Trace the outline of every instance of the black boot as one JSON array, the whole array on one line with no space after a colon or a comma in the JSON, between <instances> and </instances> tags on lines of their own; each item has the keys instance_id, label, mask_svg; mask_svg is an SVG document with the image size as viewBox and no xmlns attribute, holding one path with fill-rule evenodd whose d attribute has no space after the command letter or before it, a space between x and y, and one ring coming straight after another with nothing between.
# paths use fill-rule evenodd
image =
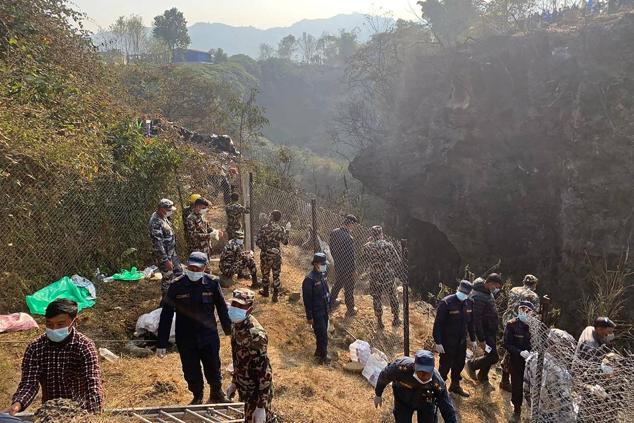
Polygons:
<instances>
[{"instance_id":1,"label":"black boot","mask_svg":"<svg viewBox=\"0 0 634 423\"><path fill-rule=\"evenodd\" d=\"M397 314L393 319L392 324L393 327L399 327L402 323L402 322Z\"/></svg>"},{"instance_id":2,"label":"black boot","mask_svg":"<svg viewBox=\"0 0 634 423\"><path fill-rule=\"evenodd\" d=\"M219 387L212 387L211 390L209 398L208 403L213 404L229 403L231 402L226 396L221 386L217 386Z\"/></svg>"},{"instance_id":3,"label":"black boot","mask_svg":"<svg viewBox=\"0 0 634 423\"><path fill-rule=\"evenodd\" d=\"M258 281L257 277L257 273L253 273L251 276L252 283L251 285L251 289L257 289L260 287L260 283Z\"/></svg>"},{"instance_id":4,"label":"black boot","mask_svg":"<svg viewBox=\"0 0 634 423\"><path fill-rule=\"evenodd\" d=\"M274 289L273 291L272 300L273 303L277 303L278 302L278 298L279 294L278 289Z\"/></svg>"},{"instance_id":5,"label":"black boot","mask_svg":"<svg viewBox=\"0 0 634 423\"><path fill-rule=\"evenodd\" d=\"M384 323L383 325L382 317L377 317L377 329L379 330L383 330L384 328Z\"/></svg>"},{"instance_id":6,"label":"black boot","mask_svg":"<svg viewBox=\"0 0 634 423\"><path fill-rule=\"evenodd\" d=\"M269 297L269 288L266 284L259 292L264 297Z\"/></svg>"},{"instance_id":7,"label":"black boot","mask_svg":"<svg viewBox=\"0 0 634 423\"><path fill-rule=\"evenodd\" d=\"M470 397L470 394L463 390L463 388L461 387L459 382L453 382L453 380L448 391L451 392L466 398Z\"/></svg>"},{"instance_id":8,"label":"black boot","mask_svg":"<svg viewBox=\"0 0 634 423\"><path fill-rule=\"evenodd\" d=\"M201 405L203 402L204 391L203 393L202 391L198 393L195 393L193 398L189 405Z\"/></svg>"}]
</instances>

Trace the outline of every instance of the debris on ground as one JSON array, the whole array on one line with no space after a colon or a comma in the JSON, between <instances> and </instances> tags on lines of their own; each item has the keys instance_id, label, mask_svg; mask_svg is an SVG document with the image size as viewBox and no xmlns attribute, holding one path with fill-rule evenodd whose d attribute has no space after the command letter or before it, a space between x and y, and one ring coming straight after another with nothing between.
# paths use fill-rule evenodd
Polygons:
<instances>
[{"instance_id":1,"label":"debris on ground","mask_svg":"<svg viewBox=\"0 0 634 423\"><path fill-rule=\"evenodd\" d=\"M87 421L89 414L76 402L69 399L60 399L62 398L48 401L41 406L35 413L35 423L66 423L71 421L78 422Z\"/></svg>"}]
</instances>

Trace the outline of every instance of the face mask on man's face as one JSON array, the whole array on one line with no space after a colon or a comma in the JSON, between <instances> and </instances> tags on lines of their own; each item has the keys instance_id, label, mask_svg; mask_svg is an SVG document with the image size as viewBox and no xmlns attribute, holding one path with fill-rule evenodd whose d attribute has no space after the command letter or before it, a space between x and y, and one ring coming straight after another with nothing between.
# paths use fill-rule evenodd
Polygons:
<instances>
[{"instance_id":1,"label":"face mask on man's face","mask_svg":"<svg viewBox=\"0 0 634 423\"><path fill-rule=\"evenodd\" d=\"M420 382L422 384L427 384L431 382L432 381L432 377L425 381L421 380L415 372L413 376L418 382Z\"/></svg>"},{"instance_id":2,"label":"face mask on man's face","mask_svg":"<svg viewBox=\"0 0 634 423\"><path fill-rule=\"evenodd\" d=\"M209 209L205 208L206 209L201 209L201 215L206 216L209 211Z\"/></svg>"},{"instance_id":3,"label":"face mask on man's face","mask_svg":"<svg viewBox=\"0 0 634 423\"><path fill-rule=\"evenodd\" d=\"M319 272L324 273L328 272L327 271L327 265L319 265L318 268L319 268Z\"/></svg>"},{"instance_id":4,"label":"face mask on man's face","mask_svg":"<svg viewBox=\"0 0 634 423\"><path fill-rule=\"evenodd\" d=\"M606 335L604 339L606 340L604 341L608 343L611 342L615 339L615 336L613 333L611 334Z\"/></svg>"},{"instance_id":5,"label":"face mask on man's face","mask_svg":"<svg viewBox=\"0 0 634 423\"><path fill-rule=\"evenodd\" d=\"M460 291L457 291L456 293L456 297L462 302L466 300L468 297L468 295Z\"/></svg>"},{"instance_id":6,"label":"face mask on man's face","mask_svg":"<svg viewBox=\"0 0 634 423\"><path fill-rule=\"evenodd\" d=\"M199 280L204 277L204 272L195 272L188 269L185 269L184 272L186 275L190 280L191 281L195 281Z\"/></svg>"},{"instance_id":7,"label":"face mask on man's face","mask_svg":"<svg viewBox=\"0 0 634 423\"><path fill-rule=\"evenodd\" d=\"M232 306L231 305L228 309L228 315L230 319L233 323L240 323L244 321L246 319L247 315L247 310Z\"/></svg>"},{"instance_id":8,"label":"face mask on man's face","mask_svg":"<svg viewBox=\"0 0 634 423\"><path fill-rule=\"evenodd\" d=\"M244 240L240 239L236 239L235 243L239 246L242 246L244 244Z\"/></svg>"},{"instance_id":9,"label":"face mask on man's face","mask_svg":"<svg viewBox=\"0 0 634 423\"><path fill-rule=\"evenodd\" d=\"M493 288L492 294L495 296L497 296L500 291L500 288L495 288L494 290Z\"/></svg>"},{"instance_id":10,"label":"face mask on man's face","mask_svg":"<svg viewBox=\"0 0 634 423\"><path fill-rule=\"evenodd\" d=\"M167 210L165 215L166 215L167 218L171 217L173 215L173 211L171 210Z\"/></svg>"},{"instance_id":11,"label":"face mask on man's face","mask_svg":"<svg viewBox=\"0 0 634 423\"><path fill-rule=\"evenodd\" d=\"M57 329L52 329L46 328L46 335L50 341L58 343L64 341L69 335L70 329L72 326L72 321L70 327L66 327Z\"/></svg>"}]
</instances>

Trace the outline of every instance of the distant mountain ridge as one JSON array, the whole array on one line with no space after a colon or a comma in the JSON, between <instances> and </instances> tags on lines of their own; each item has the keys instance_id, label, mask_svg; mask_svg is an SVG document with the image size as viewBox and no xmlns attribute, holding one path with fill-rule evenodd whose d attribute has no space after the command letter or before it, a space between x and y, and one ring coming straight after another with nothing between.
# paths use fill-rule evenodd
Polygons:
<instances>
[{"instance_id":1,"label":"distant mountain ridge","mask_svg":"<svg viewBox=\"0 0 634 423\"><path fill-rule=\"evenodd\" d=\"M299 37L305 32L318 38L325 32L333 35L338 34L341 29L348 31L356 31L360 41L367 41L373 32L367 23L366 15L360 14L340 14L330 18L320 19L308 19L302 20L288 27L278 27L267 29L260 29L252 27L237 27L219 23L195 23L188 28L191 41L190 48L207 51L212 48L223 48L229 55L240 54L245 54L254 58L258 57L260 44L266 43L276 48L280 40L290 34Z\"/></svg>"}]
</instances>

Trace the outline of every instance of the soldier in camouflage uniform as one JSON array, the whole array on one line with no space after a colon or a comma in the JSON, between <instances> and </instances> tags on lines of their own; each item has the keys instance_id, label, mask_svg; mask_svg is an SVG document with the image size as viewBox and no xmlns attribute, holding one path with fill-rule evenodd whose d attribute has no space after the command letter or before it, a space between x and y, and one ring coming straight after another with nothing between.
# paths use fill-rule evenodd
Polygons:
<instances>
[{"instance_id":1,"label":"soldier in camouflage uniform","mask_svg":"<svg viewBox=\"0 0 634 423\"><path fill-rule=\"evenodd\" d=\"M175 238L172 224L169 219L175 210L174 203L168 199L162 199L159 203L157 210L152 215L149 221L149 232L153 247L153 251L156 264L162 274L161 288L163 299L173 279L181 275L182 271L178 257L175 250Z\"/></svg>"},{"instance_id":2,"label":"soldier in camouflage uniform","mask_svg":"<svg viewBox=\"0 0 634 423\"><path fill-rule=\"evenodd\" d=\"M233 290L233 296L229 309L229 316L233 323L231 337L231 344L234 370L232 383L227 390L227 395L230 399L237 391L241 401L245 402L245 422L263 423L274 421L275 417L271 410L271 406L273 394L272 377L272 370L267 353L268 339L266 332L260 324L252 315L255 294L251 290L244 288Z\"/></svg>"},{"instance_id":3,"label":"soldier in camouflage uniform","mask_svg":"<svg viewBox=\"0 0 634 423\"><path fill-rule=\"evenodd\" d=\"M280 225L281 212L275 209L271 214L271 218L269 222L262 227L258 232L256 244L261 250L261 261L262 283L263 287L260 292L264 297L268 297L269 293L269 276L272 270L273 278L273 294L272 301L277 303L279 294L282 259L280 247L280 243L288 246L288 230Z\"/></svg>"},{"instance_id":4,"label":"soldier in camouflage uniform","mask_svg":"<svg viewBox=\"0 0 634 423\"><path fill-rule=\"evenodd\" d=\"M396 249L392 243L384 239L383 231L381 226L373 226L371 229L371 240L363 246L363 256L365 263L367 263L370 282L370 290L373 301L374 310L377 320L378 327L383 330L384 326L382 319L383 310L382 303L382 298L383 294L387 294L393 316L393 326L399 326L401 322L399 316L399 303L396 291L395 281L396 271L402 264L400 257Z\"/></svg>"},{"instance_id":5,"label":"soldier in camouflage uniform","mask_svg":"<svg viewBox=\"0 0 634 423\"><path fill-rule=\"evenodd\" d=\"M537 277L528 273L523 280L523 286L519 287L515 287L510 290L507 304L507 310L503 313L502 323L504 327L511 320L517 316L518 306L523 301L527 301L533 304L535 311L539 310L540 301L539 296L535 292L538 281ZM502 376L499 388L511 393L510 372L510 355L506 353L502 360Z\"/></svg>"},{"instance_id":6,"label":"soldier in camouflage uniform","mask_svg":"<svg viewBox=\"0 0 634 423\"><path fill-rule=\"evenodd\" d=\"M187 218L190 214L193 208L194 204L196 200L202 197L200 194L192 194L189 199L188 205L183 209L183 215L182 213L185 238L187 245L189 246L191 242L189 238L189 231Z\"/></svg>"},{"instance_id":7,"label":"soldier in camouflage uniform","mask_svg":"<svg viewBox=\"0 0 634 423\"><path fill-rule=\"evenodd\" d=\"M249 213L249 210L238 202L239 198L239 194L235 192L231 194L231 201L225 208L226 213L227 217L227 236L229 240L236 238L236 232L241 230L242 226L242 220L245 213Z\"/></svg>"},{"instance_id":8,"label":"soldier in camouflage uniform","mask_svg":"<svg viewBox=\"0 0 634 423\"><path fill-rule=\"evenodd\" d=\"M207 212L210 205L209 201L203 198L200 198L195 201L189 216L186 217L187 238L188 238L189 245L188 245L190 253L197 251L205 253L208 257L211 256L211 240L218 237L218 231L212 228L206 219Z\"/></svg>"},{"instance_id":9,"label":"soldier in camouflage uniform","mask_svg":"<svg viewBox=\"0 0 634 423\"><path fill-rule=\"evenodd\" d=\"M231 279L234 274L241 276L245 268L249 270L252 281L252 288L257 288L259 284L257 278L257 270L255 261L253 257L253 251L243 251L244 235L242 231L237 231L235 239L231 239L225 246L220 256L220 261L219 265L222 275L226 278Z\"/></svg>"}]
</instances>

